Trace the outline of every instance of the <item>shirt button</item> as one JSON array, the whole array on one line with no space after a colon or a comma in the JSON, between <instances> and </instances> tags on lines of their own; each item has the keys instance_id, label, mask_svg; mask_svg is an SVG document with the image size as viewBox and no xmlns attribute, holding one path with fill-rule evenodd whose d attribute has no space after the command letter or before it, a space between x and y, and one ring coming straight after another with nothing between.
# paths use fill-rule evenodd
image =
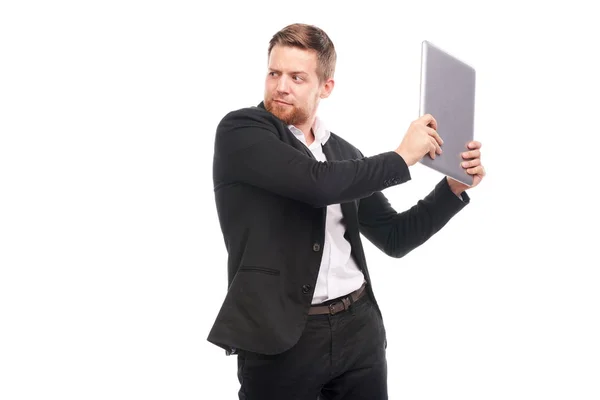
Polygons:
<instances>
[{"instance_id":1,"label":"shirt button","mask_svg":"<svg viewBox=\"0 0 600 400\"><path fill-rule=\"evenodd\" d=\"M320 249L320 244L318 243L314 243L313 246L313 250L314 252L318 252Z\"/></svg>"},{"instance_id":2,"label":"shirt button","mask_svg":"<svg viewBox=\"0 0 600 400\"><path fill-rule=\"evenodd\" d=\"M302 292L306 294L307 293L309 292L311 287L309 286L311 285L303 285L302 288Z\"/></svg>"}]
</instances>

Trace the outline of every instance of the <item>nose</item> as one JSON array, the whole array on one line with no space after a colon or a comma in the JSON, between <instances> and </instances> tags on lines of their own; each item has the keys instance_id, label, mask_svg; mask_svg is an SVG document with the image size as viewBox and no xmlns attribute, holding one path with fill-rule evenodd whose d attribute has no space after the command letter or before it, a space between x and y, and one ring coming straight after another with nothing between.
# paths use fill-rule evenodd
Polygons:
<instances>
[{"instance_id":1,"label":"nose","mask_svg":"<svg viewBox=\"0 0 600 400\"><path fill-rule=\"evenodd\" d=\"M280 76L277 82L277 86L276 88L278 92L287 94L289 91L289 83L288 79L285 75L281 75L283 76Z\"/></svg>"}]
</instances>

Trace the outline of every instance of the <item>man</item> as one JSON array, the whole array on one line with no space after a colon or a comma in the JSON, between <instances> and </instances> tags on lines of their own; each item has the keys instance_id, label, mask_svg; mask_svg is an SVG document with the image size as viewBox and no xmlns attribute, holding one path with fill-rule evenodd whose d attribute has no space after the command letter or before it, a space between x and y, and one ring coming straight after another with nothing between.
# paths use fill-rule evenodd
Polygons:
<instances>
[{"instance_id":1,"label":"man","mask_svg":"<svg viewBox=\"0 0 600 400\"><path fill-rule=\"evenodd\" d=\"M258 106L234 111L226 115L217 127L213 171L216 205L228 256L228 291L208 338L210 342L238 356L239 398L252 400L329 399L387 399L386 336L381 314L372 288L360 234L391 257L401 257L425 242L469 202L466 185L445 176L429 195L405 212L396 213L381 191L410 180L409 167L425 156L434 158L442 152L443 141L436 132L437 124L432 115L426 115L411 123L397 149L367 158L352 145L327 129L317 117L319 101L329 96L334 88L335 48L326 33L314 26L293 24L276 33L270 41L264 99ZM464 153L466 171L474 177L475 187L486 174L480 162L480 143L474 141Z\"/></svg>"}]
</instances>

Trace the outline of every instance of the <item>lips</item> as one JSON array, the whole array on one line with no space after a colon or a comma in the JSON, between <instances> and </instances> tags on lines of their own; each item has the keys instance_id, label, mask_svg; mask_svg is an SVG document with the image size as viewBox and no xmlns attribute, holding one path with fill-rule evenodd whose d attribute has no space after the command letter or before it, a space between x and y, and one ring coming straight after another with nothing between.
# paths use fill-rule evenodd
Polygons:
<instances>
[{"instance_id":1,"label":"lips","mask_svg":"<svg viewBox=\"0 0 600 400\"><path fill-rule=\"evenodd\" d=\"M283 101L279 100L273 100L274 102L285 105L292 105L289 103L287 103Z\"/></svg>"}]
</instances>

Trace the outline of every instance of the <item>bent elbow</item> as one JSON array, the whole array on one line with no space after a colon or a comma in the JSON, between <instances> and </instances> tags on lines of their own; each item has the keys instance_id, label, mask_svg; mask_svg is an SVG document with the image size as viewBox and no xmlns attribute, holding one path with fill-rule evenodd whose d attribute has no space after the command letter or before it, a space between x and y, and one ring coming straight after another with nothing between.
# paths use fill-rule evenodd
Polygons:
<instances>
[{"instance_id":1,"label":"bent elbow","mask_svg":"<svg viewBox=\"0 0 600 400\"><path fill-rule=\"evenodd\" d=\"M399 237L394 230L388 235L388 239L385 246L384 251L390 257L398 259L402 258L408 254L416 247L412 243L408 243L407 240L402 240L403 236Z\"/></svg>"},{"instance_id":2,"label":"bent elbow","mask_svg":"<svg viewBox=\"0 0 600 400\"><path fill-rule=\"evenodd\" d=\"M402 258L407 255L410 251L411 250L401 249L387 249L385 252L388 256L393 258L398 259Z\"/></svg>"}]
</instances>

